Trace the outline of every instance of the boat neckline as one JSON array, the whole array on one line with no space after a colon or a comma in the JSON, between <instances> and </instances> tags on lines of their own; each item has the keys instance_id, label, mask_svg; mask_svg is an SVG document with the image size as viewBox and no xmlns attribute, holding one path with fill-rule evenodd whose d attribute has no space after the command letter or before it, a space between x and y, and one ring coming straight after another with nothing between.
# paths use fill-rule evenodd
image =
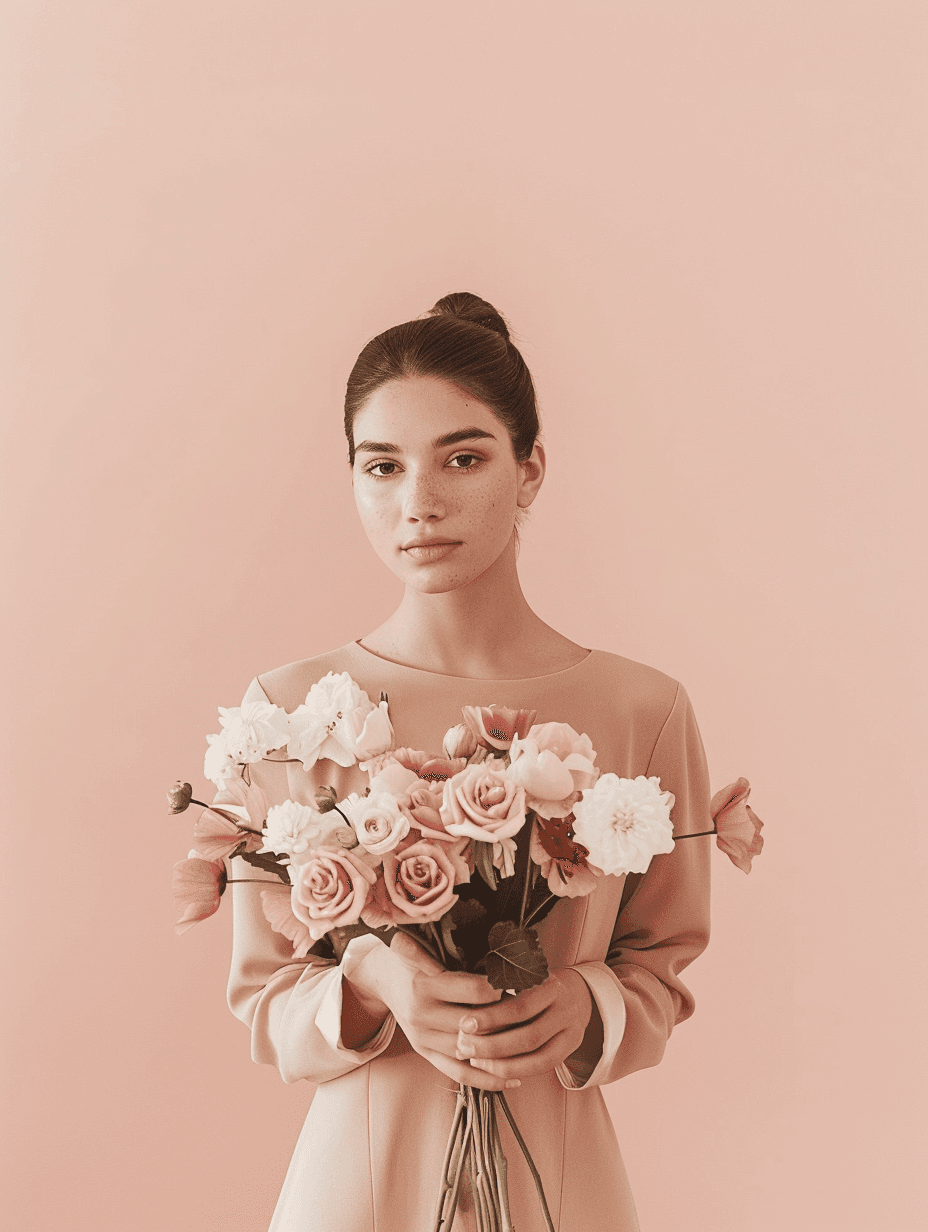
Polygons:
<instances>
[{"instance_id":1,"label":"boat neckline","mask_svg":"<svg viewBox=\"0 0 928 1232\"><path fill-rule=\"evenodd\" d=\"M387 667L424 676L471 685L488 684L501 684L514 685L556 679L587 666L596 654L596 649L589 649L583 659L572 665L554 672L528 677L504 678L474 677L465 677L414 667L391 660L368 649L355 640L348 644L347 648Z\"/></svg>"}]
</instances>

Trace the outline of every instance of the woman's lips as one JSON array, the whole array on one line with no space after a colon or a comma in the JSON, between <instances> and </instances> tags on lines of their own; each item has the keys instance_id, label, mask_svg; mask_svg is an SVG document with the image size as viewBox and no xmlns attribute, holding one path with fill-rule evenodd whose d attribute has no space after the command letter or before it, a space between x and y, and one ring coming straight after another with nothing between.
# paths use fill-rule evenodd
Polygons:
<instances>
[{"instance_id":1,"label":"woman's lips","mask_svg":"<svg viewBox=\"0 0 928 1232\"><path fill-rule=\"evenodd\" d=\"M429 563L442 559L458 546L459 543L445 542L433 544L407 547L403 549L405 553L421 563Z\"/></svg>"}]
</instances>

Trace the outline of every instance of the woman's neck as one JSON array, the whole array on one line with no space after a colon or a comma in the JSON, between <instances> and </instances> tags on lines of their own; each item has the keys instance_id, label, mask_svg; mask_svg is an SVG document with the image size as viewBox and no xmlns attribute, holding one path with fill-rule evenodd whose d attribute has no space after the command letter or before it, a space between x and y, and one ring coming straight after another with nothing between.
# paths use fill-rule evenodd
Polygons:
<instances>
[{"instance_id":1,"label":"woman's neck","mask_svg":"<svg viewBox=\"0 0 928 1232\"><path fill-rule=\"evenodd\" d=\"M551 673L576 664L588 652L551 628L534 613L523 594L512 551L510 562L505 552L493 566L469 585L435 595L408 587L399 607L383 624L360 641L365 648L397 663L454 676L481 679L518 679Z\"/></svg>"}]
</instances>

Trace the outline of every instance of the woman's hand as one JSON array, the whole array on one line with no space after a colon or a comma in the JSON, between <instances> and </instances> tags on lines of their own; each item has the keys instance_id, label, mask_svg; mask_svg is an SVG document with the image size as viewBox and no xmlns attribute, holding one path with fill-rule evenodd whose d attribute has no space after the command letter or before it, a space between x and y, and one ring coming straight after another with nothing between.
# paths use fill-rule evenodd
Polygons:
<instances>
[{"instance_id":1,"label":"woman's hand","mask_svg":"<svg viewBox=\"0 0 928 1232\"><path fill-rule=\"evenodd\" d=\"M475 1008L471 1014L461 1014L456 1056L467 1059L473 1069L507 1080L549 1072L580 1046L591 1023L601 1031L601 1023L586 982L575 970L564 968L554 972L544 983L512 997L506 997L495 1005Z\"/></svg>"},{"instance_id":2,"label":"woman's hand","mask_svg":"<svg viewBox=\"0 0 928 1232\"><path fill-rule=\"evenodd\" d=\"M360 984L356 977L348 982L354 995L367 1012L376 1017L379 1007L390 1010L414 1050L454 1081L489 1090L499 1090L520 1084L512 1077L482 1072L457 1055L460 1020L499 1002L501 995L481 975L447 971L406 934L396 933L389 947L378 948L359 970Z\"/></svg>"}]
</instances>

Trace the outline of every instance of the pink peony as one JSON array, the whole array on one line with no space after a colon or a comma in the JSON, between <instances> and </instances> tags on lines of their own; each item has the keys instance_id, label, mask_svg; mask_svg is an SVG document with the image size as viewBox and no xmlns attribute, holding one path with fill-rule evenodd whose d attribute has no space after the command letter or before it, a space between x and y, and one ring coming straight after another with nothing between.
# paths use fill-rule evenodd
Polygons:
<instances>
[{"instance_id":1,"label":"pink peony","mask_svg":"<svg viewBox=\"0 0 928 1232\"><path fill-rule=\"evenodd\" d=\"M445 845L421 840L399 851L387 853L383 861L383 875L378 879L368 904L363 913L364 922L374 928L386 925L422 923L438 921L459 899L452 889L456 883L469 880L469 870L457 854Z\"/></svg>"},{"instance_id":2,"label":"pink peony","mask_svg":"<svg viewBox=\"0 0 928 1232\"><path fill-rule=\"evenodd\" d=\"M569 724L557 722L533 725L528 733L528 737L536 742L539 750L553 752L559 759L564 760L572 755L579 755L591 762L595 761L596 756L589 735L577 733Z\"/></svg>"},{"instance_id":3,"label":"pink peony","mask_svg":"<svg viewBox=\"0 0 928 1232\"><path fill-rule=\"evenodd\" d=\"M177 934L183 934L197 922L210 916L218 910L220 898L225 888L227 876L224 864L221 860L215 861L203 859L195 854L188 858L175 863L173 867L172 890L176 907L182 912L174 927Z\"/></svg>"},{"instance_id":4,"label":"pink peony","mask_svg":"<svg viewBox=\"0 0 928 1232\"><path fill-rule=\"evenodd\" d=\"M720 790L711 798L710 809L717 833L717 845L745 874L750 872L753 857L760 854L763 846L763 839L760 833L763 823L746 803L751 790L749 781L742 776L737 781Z\"/></svg>"},{"instance_id":5,"label":"pink peony","mask_svg":"<svg viewBox=\"0 0 928 1232\"><path fill-rule=\"evenodd\" d=\"M516 710L497 705L486 707L464 706L462 712L466 723L473 733L480 745L492 750L508 751L514 737L524 738L534 721L537 711L533 710Z\"/></svg>"},{"instance_id":6,"label":"pink peony","mask_svg":"<svg viewBox=\"0 0 928 1232\"><path fill-rule=\"evenodd\" d=\"M375 871L349 850L321 850L313 852L309 860L299 866L291 866L291 877L295 879L291 893L291 909L294 916L306 926L312 939L316 941L332 928L357 923L377 876Z\"/></svg>"},{"instance_id":7,"label":"pink peony","mask_svg":"<svg viewBox=\"0 0 928 1232\"><path fill-rule=\"evenodd\" d=\"M509 774L514 781L525 788L527 806L545 818L567 816L580 797L580 792L595 783L598 773L591 759L582 753L567 752L562 756L550 748L541 748L536 740L530 735L524 739L515 738L511 744ZM578 743L582 738L589 745L588 737L578 738Z\"/></svg>"},{"instance_id":8,"label":"pink peony","mask_svg":"<svg viewBox=\"0 0 928 1232\"><path fill-rule=\"evenodd\" d=\"M520 830L525 820L525 791L507 775L505 764L499 759L491 758L481 763L468 766L444 783L441 816L448 833L494 843L511 838Z\"/></svg>"}]
</instances>

